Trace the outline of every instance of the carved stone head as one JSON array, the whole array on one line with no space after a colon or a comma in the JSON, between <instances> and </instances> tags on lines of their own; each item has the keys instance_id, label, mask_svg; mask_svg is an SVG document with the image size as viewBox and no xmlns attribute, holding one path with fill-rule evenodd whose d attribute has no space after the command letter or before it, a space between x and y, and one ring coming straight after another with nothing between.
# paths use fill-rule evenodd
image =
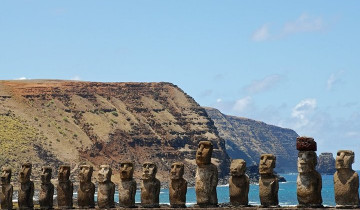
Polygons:
<instances>
[{"instance_id":1,"label":"carved stone head","mask_svg":"<svg viewBox=\"0 0 360 210\"><path fill-rule=\"evenodd\" d=\"M272 154L262 154L260 158L259 169L259 173L262 174L272 174L274 169L276 165L276 156Z\"/></svg>"},{"instance_id":2,"label":"carved stone head","mask_svg":"<svg viewBox=\"0 0 360 210\"><path fill-rule=\"evenodd\" d=\"M41 183L46 184L51 182L52 174L52 168L47 166L43 166L45 167L42 167L41 176Z\"/></svg>"},{"instance_id":3,"label":"carved stone head","mask_svg":"<svg viewBox=\"0 0 360 210\"><path fill-rule=\"evenodd\" d=\"M213 148L213 144L209 141L200 141L198 147L196 154L196 164L199 166L203 165L207 165L211 163L211 159Z\"/></svg>"},{"instance_id":4,"label":"carved stone head","mask_svg":"<svg viewBox=\"0 0 360 210\"><path fill-rule=\"evenodd\" d=\"M1 178L1 184L3 185L10 184L11 179L12 171L10 167L2 167Z\"/></svg>"},{"instance_id":5,"label":"carved stone head","mask_svg":"<svg viewBox=\"0 0 360 210\"><path fill-rule=\"evenodd\" d=\"M111 181L112 170L109 165L101 165L100 168L98 175L98 182L103 183Z\"/></svg>"},{"instance_id":6,"label":"carved stone head","mask_svg":"<svg viewBox=\"0 0 360 210\"><path fill-rule=\"evenodd\" d=\"M90 182L91 182L91 180L93 172L93 167L89 165L80 165L79 177L79 181L83 183Z\"/></svg>"},{"instance_id":7,"label":"carved stone head","mask_svg":"<svg viewBox=\"0 0 360 210\"><path fill-rule=\"evenodd\" d=\"M62 165L59 167L58 176L58 181L61 182L65 182L69 181L70 173L70 166L68 165Z\"/></svg>"},{"instance_id":8,"label":"carved stone head","mask_svg":"<svg viewBox=\"0 0 360 210\"><path fill-rule=\"evenodd\" d=\"M183 178L184 172L184 164L181 162L176 162L171 165L170 178L171 180L175 180Z\"/></svg>"},{"instance_id":9,"label":"carved stone head","mask_svg":"<svg viewBox=\"0 0 360 210\"><path fill-rule=\"evenodd\" d=\"M230 175L235 177L237 176L241 176L245 174L246 168L246 162L242 159L235 159L233 160L232 161L230 167Z\"/></svg>"},{"instance_id":10,"label":"carved stone head","mask_svg":"<svg viewBox=\"0 0 360 210\"><path fill-rule=\"evenodd\" d=\"M20 183L26 183L30 181L30 179L32 168L32 164L30 163L24 163L21 168L20 174L19 175L19 179Z\"/></svg>"},{"instance_id":11,"label":"carved stone head","mask_svg":"<svg viewBox=\"0 0 360 210\"><path fill-rule=\"evenodd\" d=\"M298 168L298 172L301 173L307 173L315 170L315 168L317 164L317 156L315 152L313 151L299 151L298 156L298 163L297 161Z\"/></svg>"},{"instance_id":12,"label":"carved stone head","mask_svg":"<svg viewBox=\"0 0 360 210\"><path fill-rule=\"evenodd\" d=\"M336 169L352 169L352 165L354 162L354 156L355 156L353 151L349 150L339 150L337 153L336 162L335 167L336 165Z\"/></svg>"},{"instance_id":13,"label":"carved stone head","mask_svg":"<svg viewBox=\"0 0 360 210\"><path fill-rule=\"evenodd\" d=\"M122 162L124 163L120 163L120 178L123 180L129 180L133 179L134 168L134 164L131 162Z\"/></svg>"},{"instance_id":14,"label":"carved stone head","mask_svg":"<svg viewBox=\"0 0 360 210\"><path fill-rule=\"evenodd\" d=\"M151 162L145 162L143 165L143 170L142 179L145 180L151 180L155 179L157 171L157 167L155 163Z\"/></svg>"}]
</instances>

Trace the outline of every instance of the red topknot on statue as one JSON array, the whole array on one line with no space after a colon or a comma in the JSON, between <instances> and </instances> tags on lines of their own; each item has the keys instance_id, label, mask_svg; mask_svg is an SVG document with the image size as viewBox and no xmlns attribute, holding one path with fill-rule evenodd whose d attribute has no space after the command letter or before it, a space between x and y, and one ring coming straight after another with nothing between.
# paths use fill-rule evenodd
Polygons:
<instances>
[{"instance_id":1,"label":"red topknot on statue","mask_svg":"<svg viewBox=\"0 0 360 210\"><path fill-rule=\"evenodd\" d=\"M309 137L301 136L303 137L297 137L296 145L296 149L300 151L317 151L317 145L313 138Z\"/></svg>"}]
</instances>

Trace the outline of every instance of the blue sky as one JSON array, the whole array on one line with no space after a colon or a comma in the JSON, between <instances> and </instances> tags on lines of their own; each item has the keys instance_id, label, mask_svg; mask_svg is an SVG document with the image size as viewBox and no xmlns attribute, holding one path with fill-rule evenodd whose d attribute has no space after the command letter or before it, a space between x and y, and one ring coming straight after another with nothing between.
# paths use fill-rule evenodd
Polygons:
<instances>
[{"instance_id":1,"label":"blue sky","mask_svg":"<svg viewBox=\"0 0 360 210\"><path fill-rule=\"evenodd\" d=\"M176 84L195 99L200 105L214 107L226 114L246 117L293 129L300 135L313 136L318 143L318 152L335 152L340 149L352 149L360 156L360 100L358 96L360 72L360 41L359 13L360 1L217 1L184 0L178 1L89 1L40 1L30 0L18 1L2 0L0 4L0 65L1 79L68 79L109 82L153 82L164 81ZM360 159L356 157L355 168L360 169Z\"/></svg>"}]
</instances>

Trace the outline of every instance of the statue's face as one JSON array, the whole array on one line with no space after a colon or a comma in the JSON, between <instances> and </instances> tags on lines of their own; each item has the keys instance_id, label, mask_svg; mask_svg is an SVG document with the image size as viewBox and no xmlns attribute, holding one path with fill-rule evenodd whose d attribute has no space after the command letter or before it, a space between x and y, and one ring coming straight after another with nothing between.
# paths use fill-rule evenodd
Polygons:
<instances>
[{"instance_id":1,"label":"statue's face","mask_svg":"<svg viewBox=\"0 0 360 210\"><path fill-rule=\"evenodd\" d=\"M12 172L10 168L4 167L2 167L1 180L1 184L10 184L11 176L11 172Z\"/></svg>"},{"instance_id":2,"label":"statue's face","mask_svg":"<svg viewBox=\"0 0 360 210\"><path fill-rule=\"evenodd\" d=\"M231 176L241 176L245 174L246 168L246 162L242 159L236 159L232 160L230 167L230 172Z\"/></svg>"},{"instance_id":3,"label":"statue's face","mask_svg":"<svg viewBox=\"0 0 360 210\"><path fill-rule=\"evenodd\" d=\"M259 173L262 174L272 174L273 172L274 167L275 169L276 157L274 155L270 154L262 154L260 158L259 169Z\"/></svg>"},{"instance_id":4,"label":"statue's face","mask_svg":"<svg viewBox=\"0 0 360 210\"><path fill-rule=\"evenodd\" d=\"M70 174L70 166L66 165L63 165L59 167L58 178L59 181L61 182L65 182L69 180Z\"/></svg>"},{"instance_id":5,"label":"statue's face","mask_svg":"<svg viewBox=\"0 0 360 210\"><path fill-rule=\"evenodd\" d=\"M52 172L52 168L48 167L42 167L41 176L41 182L44 183L49 183L51 182Z\"/></svg>"},{"instance_id":6,"label":"statue's face","mask_svg":"<svg viewBox=\"0 0 360 210\"><path fill-rule=\"evenodd\" d=\"M352 169L352 165L354 161L354 152L353 152L349 150L339 150L337 153L336 162L335 167L336 165L336 169Z\"/></svg>"},{"instance_id":7,"label":"statue's face","mask_svg":"<svg viewBox=\"0 0 360 210\"><path fill-rule=\"evenodd\" d=\"M98 174L98 180L100 183L104 183L108 181L111 181L112 170L109 165L101 165L100 168L100 170Z\"/></svg>"},{"instance_id":8,"label":"statue's face","mask_svg":"<svg viewBox=\"0 0 360 210\"><path fill-rule=\"evenodd\" d=\"M155 164L151 162L147 162L143 164L143 172L142 179L145 180L150 180L155 179L157 171L157 167L156 164Z\"/></svg>"},{"instance_id":9,"label":"statue's face","mask_svg":"<svg viewBox=\"0 0 360 210\"><path fill-rule=\"evenodd\" d=\"M317 163L317 156L315 152L313 151L299 151L298 158L298 172L301 173L305 173L310 172L315 170L315 167Z\"/></svg>"},{"instance_id":10,"label":"statue's face","mask_svg":"<svg viewBox=\"0 0 360 210\"><path fill-rule=\"evenodd\" d=\"M23 164L20 172L19 177L20 183L26 183L30 181L31 172L32 168L32 165L28 163L27 164Z\"/></svg>"},{"instance_id":11,"label":"statue's face","mask_svg":"<svg viewBox=\"0 0 360 210\"><path fill-rule=\"evenodd\" d=\"M174 180L183 178L184 172L184 164L180 162L176 162L171 165L170 178L170 179Z\"/></svg>"},{"instance_id":12,"label":"statue's face","mask_svg":"<svg viewBox=\"0 0 360 210\"><path fill-rule=\"evenodd\" d=\"M128 180L133 178L134 169L133 164L134 163L129 162L125 162L120 164L120 178L123 180Z\"/></svg>"},{"instance_id":13,"label":"statue's face","mask_svg":"<svg viewBox=\"0 0 360 210\"><path fill-rule=\"evenodd\" d=\"M211 163L211 159L213 148L213 146L211 142L209 141L200 141L198 147L196 154L196 164L199 166L203 165L207 165Z\"/></svg>"},{"instance_id":14,"label":"statue's face","mask_svg":"<svg viewBox=\"0 0 360 210\"><path fill-rule=\"evenodd\" d=\"M91 182L91 178L93 173L93 167L89 165L81 165L80 168L79 174L79 178L80 182Z\"/></svg>"}]
</instances>

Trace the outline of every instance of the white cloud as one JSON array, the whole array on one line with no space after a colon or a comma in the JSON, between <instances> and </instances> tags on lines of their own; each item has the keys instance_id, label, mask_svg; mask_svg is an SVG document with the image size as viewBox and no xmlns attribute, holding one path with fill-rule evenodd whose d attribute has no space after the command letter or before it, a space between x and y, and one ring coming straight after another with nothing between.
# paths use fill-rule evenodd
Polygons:
<instances>
[{"instance_id":1,"label":"white cloud","mask_svg":"<svg viewBox=\"0 0 360 210\"><path fill-rule=\"evenodd\" d=\"M315 110L317 103L316 99L311 98L309 99L305 99L299 102L292 110L291 116L295 118L301 119L305 119L307 115L308 114Z\"/></svg>"},{"instance_id":2,"label":"white cloud","mask_svg":"<svg viewBox=\"0 0 360 210\"><path fill-rule=\"evenodd\" d=\"M71 80L73 80L80 81L82 79L80 77L76 75L77 76L72 77Z\"/></svg>"},{"instance_id":3,"label":"white cloud","mask_svg":"<svg viewBox=\"0 0 360 210\"><path fill-rule=\"evenodd\" d=\"M250 96L246 96L248 97L245 97L236 101L233 107L233 110L240 113L245 111L245 110L249 108L249 107L252 103L252 98Z\"/></svg>"},{"instance_id":4,"label":"white cloud","mask_svg":"<svg viewBox=\"0 0 360 210\"><path fill-rule=\"evenodd\" d=\"M287 35L295 33L303 32L307 32L320 31L324 29L324 25L323 21L321 17L310 17L308 14L304 13L294 21L287 22L284 26L283 29L283 35Z\"/></svg>"},{"instance_id":5,"label":"white cloud","mask_svg":"<svg viewBox=\"0 0 360 210\"><path fill-rule=\"evenodd\" d=\"M271 75L266 77L261 80L257 80L253 81L250 85L246 86L245 89L249 94L252 94L260 92L265 91L275 86L282 78L280 75Z\"/></svg>"},{"instance_id":6,"label":"white cloud","mask_svg":"<svg viewBox=\"0 0 360 210\"><path fill-rule=\"evenodd\" d=\"M323 17L315 17L311 16L306 13L302 13L296 20L286 22L283 26L284 27L279 27L279 29L274 31L270 34L270 29L269 24L265 24L263 25L254 32L251 37L251 40L257 42L263 41L280 39L288 36L293 34L309 32L323 31L325 28L325 24L322 18Z\"/></svg>"},{"instance_id":7,"label":"white cloud","mask_svg":"<svg viewBox=\"0 0 360 210\"><path fill-rule=\"evenodd\" d=\"M251 38L252 40L257 42L261 41L265 41L265 40L269 39L270 35L268 28L268 25L266 24L262 26L254 32Z\"/></svg>"},{"instance_id":8,"label":"white cloud","mask_svg":"<svg viewBox=\"0 0 360 210\"><path fill-rule=\"evenodd\" d=\"M219 97L216 101L217 103L221 103L222 101L221 97L220 99Z\"/></svg>"},{"instance_id":9,"label":"white cloud","mask_svg":"<svg viewBox=\"0 0 360 210\"><path fill-rule=\"evenodd\" d=\"M329 77L327 81L327 90L332 90L334 86L335 85L341 81L341 76L343 75L344 71L342 70L335 73L332 73Z\"/></svg>"},{"instance_id":10,"label":"white cloud","mask_svg":"<svg viewBox=\"0 0 360 210\"><path fill-rule=\"evenodd\" d=\"M17 78L14 80L27 80L29 78L23 77L19 77L21 78Z\"/></svg>"}]
</instances>

